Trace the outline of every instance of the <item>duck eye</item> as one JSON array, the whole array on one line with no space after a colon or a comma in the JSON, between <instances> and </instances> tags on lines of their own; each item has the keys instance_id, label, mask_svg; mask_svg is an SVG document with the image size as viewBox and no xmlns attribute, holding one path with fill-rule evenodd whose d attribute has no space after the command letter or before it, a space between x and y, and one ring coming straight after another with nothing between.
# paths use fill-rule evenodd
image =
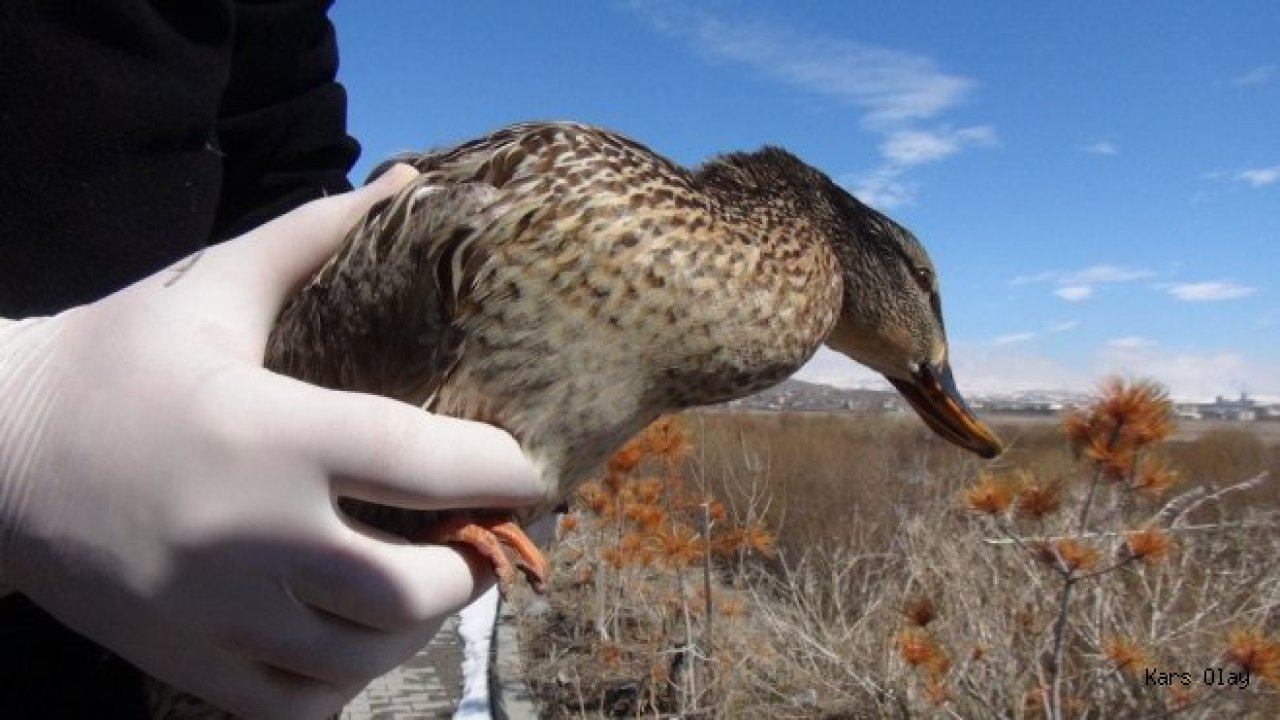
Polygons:
<instances>
[{"instance_id":1,"label":"duck eye","mask_svg":"<svg viewBox=\"0 0 1280 720\"><path fill-rule=\"evenodd\" d=\"M933 273L928 267L917 267L914 272L916 280L922 290L927 293L931 293L933 289Z\"/></svg>"}]
</instances>

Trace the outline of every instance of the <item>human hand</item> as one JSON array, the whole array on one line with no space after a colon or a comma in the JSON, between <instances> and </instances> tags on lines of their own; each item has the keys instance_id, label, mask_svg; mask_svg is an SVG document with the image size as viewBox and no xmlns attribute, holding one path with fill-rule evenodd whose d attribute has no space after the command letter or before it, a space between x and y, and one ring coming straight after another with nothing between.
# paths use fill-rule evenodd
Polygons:
<instances>
[{"instance_id":1,"label":"human hand","mask_svg":"<svg viewBox=\"0 0 1280 720\"><path fill-rule=\"evenodd\" d=\"M338 496L421 509L516 506L542 499L538 476L509 435L491 426L437 416L385 398L321 389L262 369L263 347L286 297L335 250L347 228L369 207L417 175L401 165L361 190L311 203L243 237L209 249L96 303L51 317L0 325L0 576L78 632L114 650L150 674L237 714L254 717L322 717L335 713L371 679L404 662L436 632L443 618L488 586L486 569L447 547L409 545L354 524L335 509Z\"/></svg>"}]
</instances>

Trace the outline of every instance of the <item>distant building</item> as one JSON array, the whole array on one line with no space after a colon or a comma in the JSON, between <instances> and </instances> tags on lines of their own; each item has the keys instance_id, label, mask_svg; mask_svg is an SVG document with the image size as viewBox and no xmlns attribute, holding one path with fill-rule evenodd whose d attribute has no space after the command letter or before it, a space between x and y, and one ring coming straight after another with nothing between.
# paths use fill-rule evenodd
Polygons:
<instances>
[{"instance_id":1,"label":"distant building","mask_svg":"<svg viewBox=\"0 0 1280 720\"><path fill-rule=\"evenodd\" d=\"M1240 398L1236 400L1228 399L1218 395L1213 404L1202 404L1197 407L1201 418L1208 420L1240 421L1245 422L1258 420L1259 408L1256 402L1242 392Z\"/></svg>"}]
</instances>

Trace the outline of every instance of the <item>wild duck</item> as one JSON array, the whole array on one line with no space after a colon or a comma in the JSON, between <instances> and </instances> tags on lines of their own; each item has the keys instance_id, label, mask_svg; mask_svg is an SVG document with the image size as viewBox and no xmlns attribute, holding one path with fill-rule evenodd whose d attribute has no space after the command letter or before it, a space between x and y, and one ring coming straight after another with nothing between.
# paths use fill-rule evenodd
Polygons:
<instances>
[{"instance_id":1,"label":"wild duck","mask_svg":"<svg viewBox=\"0 0 1280 720\"><path fill-rule=\"evenodd\" d=\"M514 514L493 511L417 512L350 503L345 506L354 517L418 541L474 545L493 565L504 591L515 581L517 567L540 589L548 572L538 549L521 533L520 524L552 510L626 440L662 413L742 397L779 382L801 367L823 343L885 376L938 435L987 459L1001 452L1000 440L966 407L950 371L937 276L924 248L908 230L862 203L820 172L779 147L719 156L690 171L615 132L570 122L518 124L448 149L393 158L417 167L422 176L364 217L336 254L283 311L268 346L267 367L322 386L388 395L434 412L490 422L510 432L541 471L546 503ZM509 562L501 546L514 550L519 564Z\"/></svg>"}]
</instances>

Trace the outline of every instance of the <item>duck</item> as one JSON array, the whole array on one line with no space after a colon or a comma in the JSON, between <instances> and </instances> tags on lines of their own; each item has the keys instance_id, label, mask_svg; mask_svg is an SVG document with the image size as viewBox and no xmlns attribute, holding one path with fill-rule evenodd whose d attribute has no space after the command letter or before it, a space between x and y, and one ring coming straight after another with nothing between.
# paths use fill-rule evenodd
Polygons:
<instances>
[{"instance_id":1,"label":"duck","mask_svg":"<svg viewBox=\"0 0 1280 720\"><path fill-rule=\"evenodd\" d=\"M389 396L431 412L491 423L511 433L539 472L545 501L518 511L482 509L416 511L342 499L342 510L357 520L416 542L451 543L476 549L492 566L504 594L523 576L537 591L546 588L548 564L521 528L559 505L623 443L662 414L738 399L779 383L801 368L822 345L883 375L936 435L985 459L999 455L1003 444L960 395L951 369L937 271L911 231L859 200L822 172L779 147L723 154L687 169L618 132L575 122L518 123L448 148L394 156L374 171L373 178L397 162L417 168L421 175L358 221L338 250L282 310L269 340L264 364L275 371L325 387Z\"/></svg>"}]
</instances>

